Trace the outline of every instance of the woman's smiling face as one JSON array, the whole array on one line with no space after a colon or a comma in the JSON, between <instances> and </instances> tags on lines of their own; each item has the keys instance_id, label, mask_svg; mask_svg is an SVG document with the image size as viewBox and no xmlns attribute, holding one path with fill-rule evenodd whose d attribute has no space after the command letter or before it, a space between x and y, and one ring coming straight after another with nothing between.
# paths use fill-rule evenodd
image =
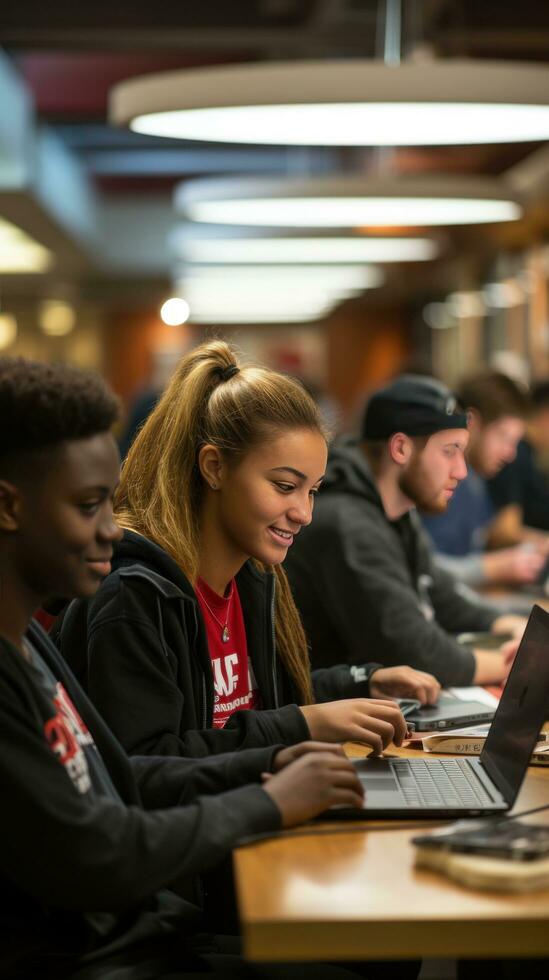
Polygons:
<instances>
[{"instance_id":1,"label":"woman's smiling face","mask_svg":"<svg viewBox=\"0 0 549 980\"><path fill-rule=\"evenodd\" d=\"M309 524L312 518L314 498L324 475L327 459L327 446L324 438L317 430L295 429L286 431L266 440L255 447L235 465L222 464L219 471L216 514L221 534L234 554L240 553L244 562L251 556L266 564L277 564L283 561L294 538L302 526Z\"/></svg>"}]
</instances>

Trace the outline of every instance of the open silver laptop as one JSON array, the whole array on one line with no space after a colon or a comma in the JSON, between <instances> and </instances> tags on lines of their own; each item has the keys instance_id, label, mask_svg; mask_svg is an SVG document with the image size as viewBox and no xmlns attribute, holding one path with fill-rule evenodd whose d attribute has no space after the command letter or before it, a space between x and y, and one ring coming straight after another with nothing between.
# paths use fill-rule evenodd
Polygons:
<instances>
[{"instance_id":1,"label":"open silver laptop","mask_svg":"<svg viewBox=\"0 0 549 980\"><path fill-rule=\"evenodd\" d=\"M524 778L539 732L549 713L549 615L538 606L534 606L481 755L477 757L460 756L437 759L422 756L415 758L378 758L357 760L355 764L365 789L364 809L357 810L341 810L336 815L358 818L373 817L394 818L475 817L507 810L513 806Z\"/></svg>"}]
</instances>

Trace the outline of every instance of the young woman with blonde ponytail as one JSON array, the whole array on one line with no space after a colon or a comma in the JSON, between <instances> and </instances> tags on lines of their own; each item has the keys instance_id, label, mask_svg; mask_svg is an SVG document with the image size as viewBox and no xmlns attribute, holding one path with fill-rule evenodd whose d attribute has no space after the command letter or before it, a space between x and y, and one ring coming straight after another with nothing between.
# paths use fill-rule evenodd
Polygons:
<instances>
[{"instance_id":1,"label":"young woman with blonde ponytail","mask_svg":"<svg viewBox=\"0 0 549 980\"><path fill-rule=\"evenodd\" d=\"M281 565L296 533L311 520L314 496L321 484L327 457L326 437L316 405L298 382L271 370L240 365L233 349L220 340L200 345L183 358L168 387L130 449L115 500L116 519L126 532L114 552L112 569L91 601L72 603L55 633L57 642L100 711L127 750L134 754L202 755L276 743L292 744L311 738L325 741L360 740L379 752L393 738L400 743L407 729L399 710L391 700L367 700L369 694L413 693L428 701L437 695L434 678L403 668L384 669L375 664L353 669L345 665L310 673L305 635Z\"/></svg>"}]
</instances>

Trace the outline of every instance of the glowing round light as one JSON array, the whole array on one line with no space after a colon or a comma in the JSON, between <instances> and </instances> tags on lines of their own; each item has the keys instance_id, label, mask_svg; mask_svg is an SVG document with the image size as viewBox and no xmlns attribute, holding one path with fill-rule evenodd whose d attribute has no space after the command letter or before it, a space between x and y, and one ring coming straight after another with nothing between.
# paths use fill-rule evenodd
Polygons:
<instances>
[{"instance_id":1,"label":"glowing round light","mask_svg":"<svg viewBox=\"0 0 549 980\"><path fill-rule=\"evenodd\" d=\"M188 302L184 299L180 297L172 297L164 302L161 308L160 313L161 318L166 325L173 326L177 326L186 322L190 315L190 307Z\"/></svg>"},{"instance_id":2,"label":"glowing round light","mask_svg":"<svg viewBox=\"0 0 549 980\"><path fill-rule=\"evenodd\" d=\"M111 121L150 135L220 142L289 145L437 145L524 142L549 139L549 69L544 65L529 65L510 62L453 60L391 66L365 60L352 59L239 65L220 68L172 71L135 78L117 84L111 94Z\"/></svg>"},{"instance_id":3,"label":"glowing round light","mask_svg":"<svg viewBox=\"0 0 549 980\"><path fill-rule=\"evenodd\" d=\"M189 181L177 188L175 198L176 207L194 221L207 223L279 227L365 227L459 225L517 220L523 214L520 204L501 182L488 178L432 175L428 176L385 179L367 179L360 177L338 177L303 180L281 179L275 180L230 178Z\"/></svg>"},{"instance_id":4,"label":"glowing round light","mask_svg":"<svg viewBox=\"0 0 549 980\"><path fill-rule=\"evenodd\" d=\"M454 325L455 321L450 312L445 302L430 302L423 307L422 315L425 322L431 329L440 330L448 329Z\"/></svg>"},{"instance_id":5,"label":"glowing round light","mask_svg":"<svg viewBox=\"0 0 549 980\"><path fill-rule=\"evenodd\" d=\"M59 337L67 335L74 329L76 318L76 314L73 306L65 301L57 300L45 300L40 304L39 311L39 324L43 333L51 337Z\"/></svg>"}]
</instances>

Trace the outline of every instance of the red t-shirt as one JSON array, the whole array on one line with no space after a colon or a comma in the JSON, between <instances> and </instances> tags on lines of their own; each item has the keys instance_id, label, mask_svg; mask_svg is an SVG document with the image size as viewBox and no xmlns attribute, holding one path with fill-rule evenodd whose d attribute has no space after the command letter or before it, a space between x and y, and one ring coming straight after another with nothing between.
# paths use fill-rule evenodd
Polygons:
<instances>
[{"instance_id":1,"label":"red t-shirt","mask_svg":"<svg viewBox=\"0 0 549 980\"><path fill-rule=\"evenodd\" d=\"M256 683L248 657L245 627L237 586L233 578L227 595L222 597L212 590L204 580L198 578L196 592L206 629L208 647L211 660L215 694L213 724L215 728L222 728L233 713L239 710L259 708L259 696Z\"/></svg>"}]
</instances>

